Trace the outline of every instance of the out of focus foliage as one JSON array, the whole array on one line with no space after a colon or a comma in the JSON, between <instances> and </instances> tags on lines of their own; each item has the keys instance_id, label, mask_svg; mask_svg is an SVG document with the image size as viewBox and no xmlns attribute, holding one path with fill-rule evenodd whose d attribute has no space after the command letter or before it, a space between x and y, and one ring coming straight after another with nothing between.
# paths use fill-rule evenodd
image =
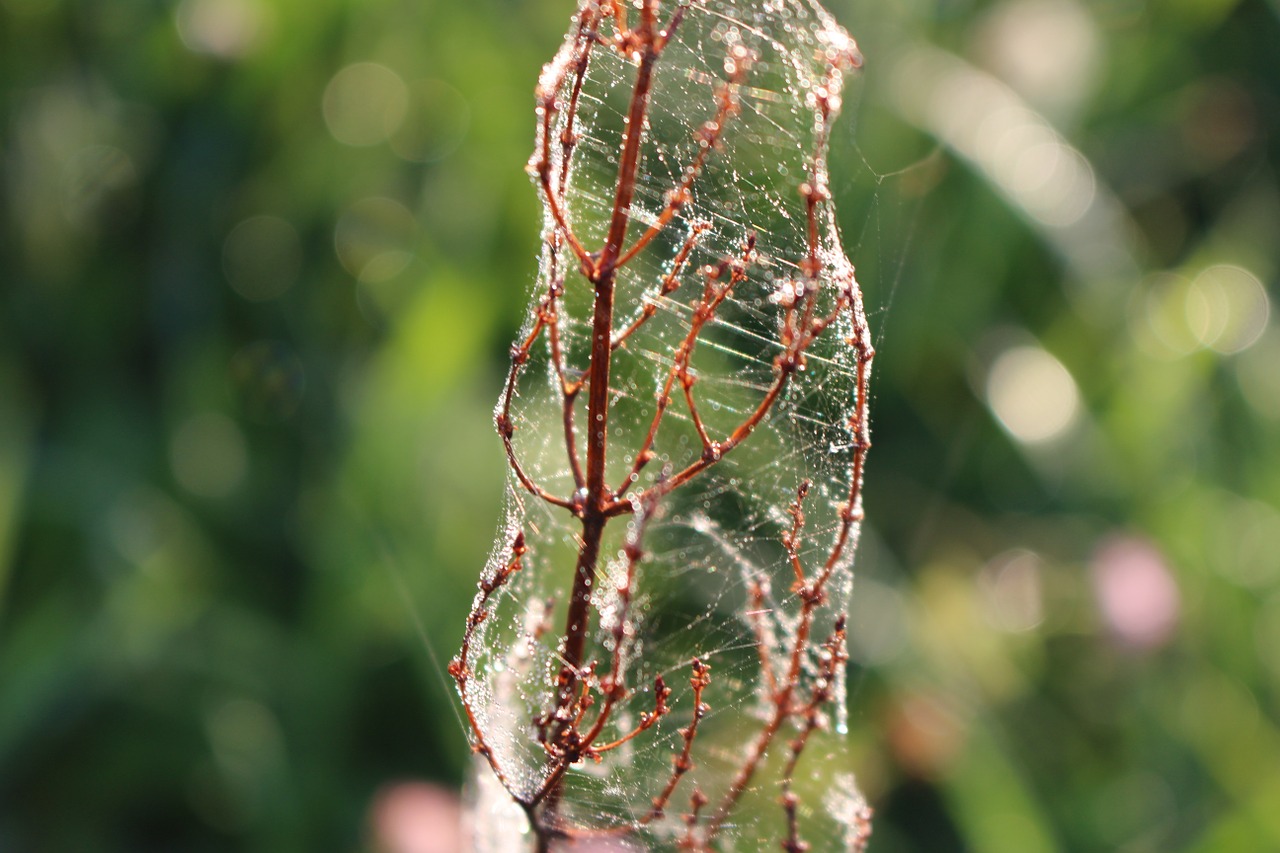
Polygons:
<instances>
[{"instance_id":1,"label":"out of focus foliage","mask_svg":"<svg viewBox=\"0 0 1280 853\"><path fill-rule=\"evenodd\" d=\"M357 850L367 844L364 813L376 788L400 777L462 782L467 748L437 661L451 655L497 519L504 467L489 415L535 265L539 206L522 170L532 139L532 82L565 28L571 0L181 0L0 0L0 851ZM852 619L854 768L879 813L873 850L892 851L1259 851L1280 847L1280 328L1271 314L1280 259L1280 5L1259 0L1037 0L887 2L831 2L868 57L831 155L844 231L879 333L867 531Z\"/></svg>"}]
</instances>

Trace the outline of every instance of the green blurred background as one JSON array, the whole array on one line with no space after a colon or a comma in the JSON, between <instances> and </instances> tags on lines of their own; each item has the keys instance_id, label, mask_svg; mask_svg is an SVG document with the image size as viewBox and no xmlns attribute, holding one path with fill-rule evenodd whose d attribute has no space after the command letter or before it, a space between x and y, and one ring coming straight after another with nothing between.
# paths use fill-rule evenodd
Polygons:
<instances>
[{"instance_id":1,"label":"green blurred background","mask_svg":"<svg viewBox=\"0 0 1280 853\"><path fill-rule=\"evenodd\" d=\"M452 655L497 520L505 466L490 416L535 269L540 208L522 168L532 143L532 81L567 27L570 0L0 0L0 851L350 851L370 848L367 811L377 789L400 778L461 785L468 750L439 664ZM860 40L868 65L850 89L831 157L841 223L874 317L878 350L867 530L852 618L851 722L857 775L878 812L874 852L1259 851L1280 849L1280 333L1271 312L1280 255L1280 4L1258 0L831 0L832 13Z\"/></svg>"}]
</instances>

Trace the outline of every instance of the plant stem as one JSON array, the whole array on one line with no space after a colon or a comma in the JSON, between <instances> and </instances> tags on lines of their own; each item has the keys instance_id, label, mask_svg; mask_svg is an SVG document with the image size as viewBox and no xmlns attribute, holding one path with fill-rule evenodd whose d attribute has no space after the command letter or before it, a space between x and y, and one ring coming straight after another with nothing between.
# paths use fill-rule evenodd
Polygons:
<instances>
[{"instance_id":1,"label":"plant stem","mask_svg":"<svg viewBox=\"0 0 1280 853\"><path fill-rule=\"evenodd\" d=\"M577 672L582 664L589 624L589 604L602 537L607 519L605 509L613 499L605 481L605 469L609 412L609 382L612 351L614 299L618 257L625 239L635 187L654 64L658 55L652 43L652 26L646 25L641 31L642 37L648 34L629 108L628 121L608 236L590 277L594 288L593 333L588 381L588 427L586 493L582 519L583 531L566 621L564 659L560 696L561 703L566 706L577 686ZM645 19L647 24L652 14L647 5Z\"/></svg>"}]
</instances>

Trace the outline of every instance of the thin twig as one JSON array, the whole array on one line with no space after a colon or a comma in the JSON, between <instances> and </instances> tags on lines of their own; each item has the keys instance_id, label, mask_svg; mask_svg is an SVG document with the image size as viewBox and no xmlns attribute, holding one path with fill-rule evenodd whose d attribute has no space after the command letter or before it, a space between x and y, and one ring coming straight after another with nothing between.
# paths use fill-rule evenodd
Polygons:
<instances>
[{"instance_id":1,"label":"thin twig","mask_svg":"<svg viewBox=\"0 0 1280 853\"><path fill-rule=\"evenodd\" d=\"M550 504L577 512L577 508L571 501L554 496L534 481L521 464L515 449L513 439L516 428L511 415L511 407L518 378L529 357L531 348L547 324L547 304L555 301L551 290L540 306L533 327L522 343L512 348L510 367L499 410L495 417L495 425L503 442L510 468L527 491Z\"/></svg>"},{"instance_id":2,"label":"thin twig","mask_svg":"<svg viewBox=\"0 0 1280 853\"><path fill-rule=\"evenodd\" d=\"M510 548L510 559L503 565L498 567L490 578L482 578L478 584L479 592L468 616L459 654L449 663L447 670L456 682L464 709L471 727L473 736L472 750L486 759L501 784L516 801L521 800L520 794L509 779L486 740L476 712L472 704L468 690L469 683L474 674L471 668L470 655L476 631L491 614L489 603L494 594L522 567L523 557L528 552L523 531L516 533Z\"/></svg>"},{"instance_id":3,"label":"thin twig","mask_svg":"<svg viewBox=\"0 0 1280 853\"><path fill-rule=\"evenodd\" d=\"M755 246L755 234L748 234L740 261L725 259L720 264L704 268L705 283L703 293L693 311L688 332L676 351L672 365L657 398L655 411L648 430L636 454L630 471L625 479L613 493L615 499L607 511L612 512L622 504L621 496L629 486L637 480L642 470L653 458L652 448L671 400L671 393L677 380L681 381L692 418L703 441L704 455L710 451L711 441L702 425L691 391L693 381L689 369L692 357L703 328L714 318L719 307L732 292L734 287L747 278L747 270L754 256ZM666 493L671 489L658 490L651 488L640 495L638 500L643 503ZM726 272L731 273L728 282L720 283Z\"/></svg>"},{"instance_id":4,"label":"thin twig","mask_svg":"<svg viewBox=\"0 0 1280 853\"><path fill-rule=\"evenodd\" d=\"M693 692L693 716L689 725L680 730L683 743L681 751L673 760L672 772L661 792L653 799L651 808L640 823L646 824L663 817L667 805L681 779L693 766L691 755L699 724L711 708L702 701L703 693L710 683L710 667L695 657L692 663L693 674L690 681ZM701 792L695 791L695 797Z\"/></svg>"},{"instance_id":5,"label":"thin twig","mask_svg":"<svg viewBox=\"0 0 1280 853\"><path fill-rule=\"evenodd\" d=\"M735 46L728 61L731 66L729 80L723 83L717 96L717 111L714 117L702 125L695 134L697 150L692 162L685 168L683 178L677 187L668 192L665 205L654 222L619 259L619 265L623 265L645 248L652 240L662 233L682 208L692 200L692 189L704 166L708 156L719 144L727 121L740 110L738 90L751 66L753 59L749 51L740 46Z\"/></svg>"},{"instance_id":6,"label":"thin twig","mask_svg":"<svg viewBox=\"0 0 1280 853\"><path fill-rule=\"evenodd\" d=\"M789 755L782 772L782 793L780 799L786 818L787 836L781 847L788 853L805 853L810 846L800 839L797 816L799 799L793 790L794 777L797 766L812 734L821 724L821 707L832 700L838 673L848 659L845 649L845 618L842 614L837 620L832 634L823 645L823 653L820 659L820 669L808 701L796 714L801 720L799 734L789 743Z\"/></svg>"},{"instance_id":7,"label":"thin twig","mask_svg":"<svg viewBox=\"0 0 1280 853\"><path fill-rule=\"evenodd\" d=\"M711 228L710 222L699 221L693 224L682 246L673 261L671 270L665 275L658 289L656 297L647 298L640 315L626 328L612 339L611 346L615 350L623 346L628 338L655 315L658 307L658 298L667 297L680 287L680 277L690 254L701 236Z\"/></svg>"}]
</instances>

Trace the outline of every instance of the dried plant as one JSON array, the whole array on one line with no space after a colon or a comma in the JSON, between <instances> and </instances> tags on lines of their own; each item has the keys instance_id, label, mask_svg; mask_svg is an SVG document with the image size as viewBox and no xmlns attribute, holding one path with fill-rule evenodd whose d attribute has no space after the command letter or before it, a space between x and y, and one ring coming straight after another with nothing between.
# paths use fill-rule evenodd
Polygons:
<instances>
[{"instance_id":1,"label":"dried plant","mask_svg":"<svg viewBox=\"0 0 1280 853\"><path fill-rule=\"evenodd\" d=\"M529 168L545 207L544 245L538 284L494 417L512 470L505 517L452 666L475 750L492 771L481 776L476 821L479 848L545 851L592 840L645 849L862 849L870 815L843 763L845 616L862 511L861 481L869 442L867 386L873 351L855 271L840 248L824 158L845 72L861 64L854 42L811 0L582 0L564 45L543 71L537 90L537 137ZM821 777L797 772L817 751L826 767Z\"/></svg>"}]
</instances>

